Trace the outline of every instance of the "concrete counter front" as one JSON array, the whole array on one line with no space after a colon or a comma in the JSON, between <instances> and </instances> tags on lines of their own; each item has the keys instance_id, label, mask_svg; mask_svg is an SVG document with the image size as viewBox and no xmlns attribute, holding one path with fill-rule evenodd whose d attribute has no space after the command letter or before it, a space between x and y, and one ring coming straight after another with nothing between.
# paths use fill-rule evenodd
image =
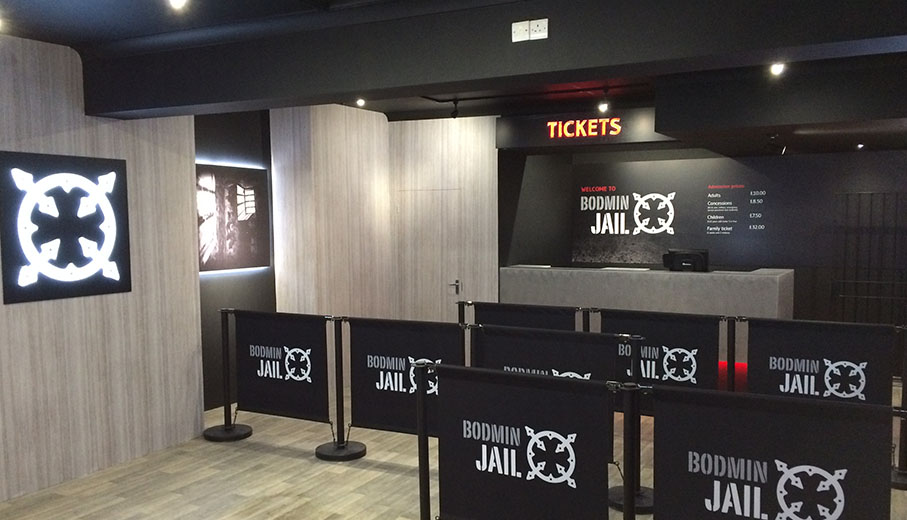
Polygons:
<instances>
[{"instance_id":1,"label":"concrete counter front","mask_svg":"<svg viewBox=\"0 0 907 520\"><path fill-rule=\"evenodd\" d=\"M630 268L554 268L527 266L513 266L500 268L500 302L546 305L591 307L615 309L739 316L762 318L793 319L794 272L790 269L759 269L752 271L677 272Z\"/></svg>"}]
</instances>

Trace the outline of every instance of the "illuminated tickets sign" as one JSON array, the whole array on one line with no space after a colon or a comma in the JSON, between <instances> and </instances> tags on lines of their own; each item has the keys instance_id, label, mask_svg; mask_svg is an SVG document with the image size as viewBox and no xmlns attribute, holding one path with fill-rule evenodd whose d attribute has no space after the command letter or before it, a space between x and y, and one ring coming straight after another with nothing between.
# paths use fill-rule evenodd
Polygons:
<instances>
[{"instance_id":1,"label":"illuminated tickets sign","mask_svg":"<svg viewBox=\"0 0 907 520\"><path fill-rule=\"evenodd\" d=\"M633 108L621 110L613 114L587 113L544 115L529 116L498 119L496 125L496 146L500 149L543 148L560 146L630 144L669 141L673 139L655 132L655 108Z\"/></svg>"},{"instance_id":2,"label":"illuminated tickets sign","mask_svg":"<svg viewBox=\"0 0 907 520\"><path fill-rule=\"evenodd\" d=\"M577 138L586 137L607 136L605 135L615 136L620 134L622 129L620 116L612 118L576 119L547 121L549 139Z\"/></svg>"},{"instance_id":3,"label":"illuminated tickets sign","mask_svg":"<svg viewBox=\"0 0 907 520\"><path fill-rule=\"evenodd\" d=\"M0 240L2 247L2 270L4 303L13 303L131 291L125 161L118 160L7 152L0 152Z\"/></svg>"}]
</instances>

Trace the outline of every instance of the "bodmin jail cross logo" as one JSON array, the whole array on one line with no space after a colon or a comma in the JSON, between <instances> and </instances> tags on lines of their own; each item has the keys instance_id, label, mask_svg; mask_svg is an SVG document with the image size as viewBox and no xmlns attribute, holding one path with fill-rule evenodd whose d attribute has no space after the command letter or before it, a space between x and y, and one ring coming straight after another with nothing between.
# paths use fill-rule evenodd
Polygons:
<instances>
[{"instance_id":1,"label":"bodmin jail cross logo","mask_svg":"<svg viewBox=\"0 0 907 520\"><path fill-rule=\"evenodd\" d=\"M463 438L482 442L480 456L475 462L475 466L478 471L491 473L524 480L536 480L553 485L565 484L572 489L577 489L577 482L573 477L577 464L577 459L574 446L577 436L576 432L566 435L550 430L538 430L529 426L523 427L496 425L474 421L463 420ZM518 461L520 454L524 455L528 471L524 474ZM523 431L526 435L524 442Z\"/></svg>"},{"instance_id":2,"label":"bodmin jail cross logo","mask_svg":"<svg viewBox=\"0 0 907 520\"><path fill-rule=\"evenodd\" d=\"M650 234L659 234L663 232L673 235L674 231L672 225L674 218L674 210L673 201L677 192L671 192L667 196L657 193L651 193L644 196L633 192L633 196L636 203L633 213L636 226L632 235L638 235L641 231Z\"/></svg>"},{"instance_id":3,"label":"bodmin jail cross logo","mask_svg":"<svg viewBox=\"0 0 907 520\"><path fill-rule=\"evenodd\" d=\"M415 371L415 363L428 363L441 364L443 360L439 359L433 361L426 358L421 358L417 360L410 356L408 356L410 366L409 371L410 386L409 393L412 394L416 392L417 386ZM431 372L426 379L428 386L426 393L426 395L438 395L438 381L436 373Z\"/></svg>"},{"instance_id":4,"label":"bodmin jail cross logo","mask_svg":"<svg viewBox=\"0 0 907 520\"><path fill-rule=\"evenodd\" d=\"M848 399L856 397L860 400L865 400L864 390L866 385L866 381L865 370L868 364L864 361L858 365L848 361L844 361L832 362L824 358L826 369L824 376L824 380L827 388L823 393L823 397L827 397L833 395L844 399ZM847 389L843 388L841 377L849 377L847 383ZM832 380L837 378L837 382ZM856 383L852 382L855 378Z\"/></svg>"},{"instance_id":5,"label":"bodmin jail cross logo","mask_svg":"<svg viewBox=\"0 0 907 520\"><path fill-rule=\"evenodd\" d=\"M524 426L529 439L527 449L527 458L530 469L525 479L530 480L537 478L549 484L558 484L565 483L572 488L576 489L576 483L572 476L576 467L576 458L572 443L576 440L576 434L571 434L565 437L556 432L548 430L536 432L530 426ZM554 442L554 454L562 454L565 459L563 464L557 462L553 463L545 457L547 450L545 440Z\"/></svg>"},{"instance_id":6,"label":"bodmin jail cross logo","mask_svg":"<svg viewBox=\"0 0 907 520\"><path fill-rule=\"evenodd\" d=\"M808 465L801 465L790 468L784 461L775 460L776 467L782 474L777 485L776 492L780 511L774 520L808 520L813 518L809 512L803 512L804 502L793 497L797 495L797 491L806 491L806 481L815 482L815 478L820 479L815 486L815 492L831 492L835 494L829 505L815 504L815 508L822 520L838 520L844 511L845 497L841 482L845 479L847 469L836 470L833 474L821 468Z\"/></svg>"},{"instance_id":7,"label":"bodmin jail cross logo","mask_svg":"<svg viewBox=\"0 0 907 520\"><path fill-rule=\"evenodd\" d=\"M695 376L697 369L697 365L696 356L699 349L688 350L681 348L670 348L666 346L662 346L664 354L662 359L663 367L663 380L671 380L679 382L689 382L693 384L697 383Z\"/></svg>"},{"instance_id":8,"label":"bodmin jail cross logo","mask_svg":"<svg viewBox=\"0 0 907 520\"><path fill-rule=\"evenodd\" d=\"M250 356L259 358L259 367L256 373L257 377L280 380L312 383L311 373L312 369L311 355L312 349L303 349L298 347L290 348L286 346L278 347L255 345L250 345Z\"/></svg>"},{"instance_id":9,"label":"bodmin jail cross logo","mask_svg":"<svg viewBox=\"0 0 907 520\"><path fill-rule=\"evenodd\" d=\"M120 274L116 263L110 260L116 240L116 218L108 196L113 190L116 180L116 172L110 172L99 177L96 184L82 176L70 173L54 173L35 182L32 174L14 167L11 172L16 187L25 193L19 208L17 219L17 231L21 248L28 262L20 270L17 282L21 288L37 283L39 274L61 282L73 282L83 280L101 272L104 277L114 280L120 280ZM55 198L47 194L58 188L69 194L75 188L87 193L80 201L76 216L81 220L100 211L102 218L99 229L104 238L100 243L83 236L77 237L83 256L90 260L86 265L78 266L71 262L63 268L50 263L57 260L62 240L58 238L39 244L35 244L35 234L41 228L32 221L32 213L36 208L41 213L57 220L61 216Z\"/></svg>"}]
</instances>

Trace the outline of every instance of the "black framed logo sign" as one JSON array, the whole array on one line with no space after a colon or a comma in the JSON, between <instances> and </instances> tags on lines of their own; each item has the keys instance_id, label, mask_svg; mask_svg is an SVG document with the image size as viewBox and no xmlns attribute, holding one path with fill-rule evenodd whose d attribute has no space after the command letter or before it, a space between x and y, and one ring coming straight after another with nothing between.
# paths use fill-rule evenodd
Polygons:
<instances>
[{"instance_id":1,"label":"black framed logo sign","mask_svg":"<svg viewBox=\"0 0 907 520\"><path fill-rule=\"evenodd\" d=\"M0 152L0 247L2 251L2 269L4 304L131 291L126 180L126 161L120 160L10 152Z\"/></svg>"}]
</instances>

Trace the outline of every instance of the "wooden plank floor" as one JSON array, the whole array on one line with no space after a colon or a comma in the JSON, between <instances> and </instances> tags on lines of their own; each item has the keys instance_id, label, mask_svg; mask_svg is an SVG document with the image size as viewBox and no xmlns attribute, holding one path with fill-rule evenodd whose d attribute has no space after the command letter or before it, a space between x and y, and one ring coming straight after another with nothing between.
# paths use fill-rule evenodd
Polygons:
<instances>
[{"instance_id":1,"label":"wooden plank floor","mask_svg":"<svg viewBox=\"0 0 907 520\"><path fill-rule=\"evenodd\" d=\"M239 422L251 425L255 434L249 439L235 443L210 443L201 438L98 473L0 504L0 520L147 519L232 519L241 520L276 519L333 520L348 519L415 520L419 518L418 501L417 448L415 436L354 428L351 438L366 443L369 455L360 460L344 463L323 462L314 457L315 447L331 439L330 428L324 424L239 412ZM652 483L652 419L643 419L643 484ZM907 519L907 491L892 491L892 519ZM222 424L222 411L216 410L206 413L207 425ZM433 516L437 514L437 470L432 470ZM612 465L610 476L612 486L620 483L620 475ZM611 511L609 520L619 520L622 513ZM623 448L618 434L615 444L616 454ZM616 431L621 431L621 421L618 413ZM436 455L436 443L433 439L430 450Z\"/></svg>"}]
</instances>

